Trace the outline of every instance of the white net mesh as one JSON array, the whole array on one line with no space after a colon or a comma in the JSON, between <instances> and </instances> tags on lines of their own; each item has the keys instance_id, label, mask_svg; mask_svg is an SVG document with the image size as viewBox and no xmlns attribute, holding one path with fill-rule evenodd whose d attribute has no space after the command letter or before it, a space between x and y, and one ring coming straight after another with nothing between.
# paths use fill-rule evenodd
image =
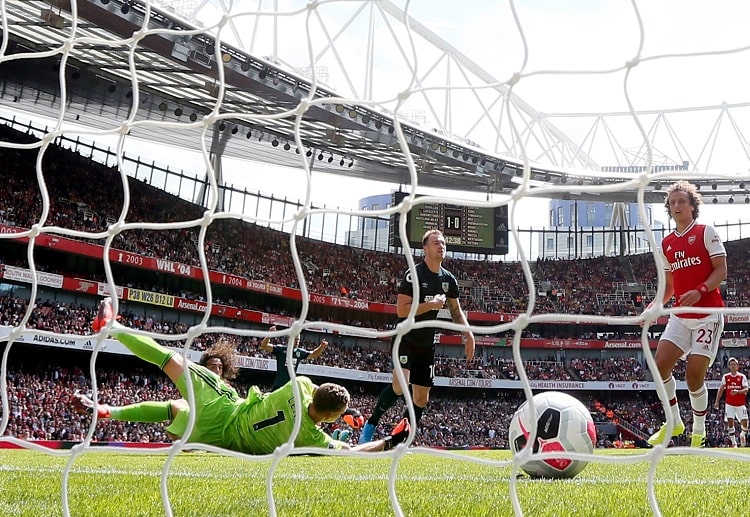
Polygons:
<instances>
[{"instance_id":1,"label":"white net mesh","mask_svg":"<svg viewBox=\"0 0 750 517\"><path fill-rule=\"evenodd\" d=\"M26 2L2 1L3 39L0 65L5 66L2 108L52 120L41 140L27 143L0 142L1 147L37 152L36 174L43 208L30 229L2 239L28 237L28 261L32 276L30 300L38 298L34 242L49 235L103 242L108 293L119 293L112 266L116 238L127 241L144 232L192 232L195 249L171 251L175 262L184 251L200 264L206 293L201 323L172 336L143 332L179 344L186 355L195 339L215 332L259 337L262 333L209 325L215 294L210 278L211 228L226 220L280 227L290 234L288 251L301 292L302 308L289 328L278 335L291 338L312 327L334 332L352 331L352 325L309 320L308 270L298 253L296 236L323 214L403 216L397 234L409 267L415 267L405 224L409 210L429 202L489 207L508 205L512 244L522 266L528 290L528 310L512 321L480 329L484 335L512 332L513 358L527 398L533 395L521 355L521 332L531 324L586 323L608 325L612 317L593 314L540 314L535 311L537 289L518 227L528 217L535 198L564 197L630 199L639 203L639 221L651 221L645 202L658 183L691 177L713 182L720 202L742 201L750 156L742 130L746 117L742 79L726 77L730 71L744 69L745 41L736 38L713 49L667 50L660 54L647 54L649 35L662 35L659 14L650 6L645 18L637 3L618 5L612 25L591 25L585 35L574 33L562 21L551 27L531 12L518 12L516 5L486 6L489 12L465 21L487 31L487 24L502 27L487 56L472 58L391 2L322 2L306 4L227 2L144 3L115 0ZM54 172L42 159L60 137L108 140L115 149L121 183L96 186L114 191L120 213L100 232L83 231L56 219L46 182ZM129 215L135 194L127 176L138 176L123 156L135 137L200 151L202 163L194 168L208 170L209 189L189 196L206 208L195 216L166 222L132 220ZM217 185L228 174L220 158L248 157L292 167L304 201L294 213L250 213L226 198ZM397 206L371 212L314 208L317 170L354 167L363 178L370 170L406 187L407 197ZM511 460L488 460L420 447L392 451L388 491L393 512L402 515L398 489L399 464L408 452L497 467L514 466L509 482L512 512L523 515L516 475L529 450ZM726 457L724 452L656 447L633 457L569 454L570 458L609 463L646 462L649 511L661 514L655 490L656 465L668 454L689 454ZM3 438L22 447L69 458L63 473L62 509L68 515L69 475L77 457L91 449L97 422L93 420L82 445L56 453L31 441ZM14 342L22 340L34 306L30 302L23 318L9 329L0 378L3 400L1 434L5 434L10 413L7 392L8 356ZM706 90L722 85L731 102L701 101L707 108L681 109L691 101L675 100L686 82L704 82ZM520 98L529 95L580 98L555 114L541 114ZM173 459L184 450L179 441L165 461L159 485L166 514L172 515L168 484ZM267 487L269 512L276 515L273 470L294 450L290 443L274 452ZM477 196L454 191L416 198L417 189L444 184L454 189L463 180ZM370 337L400 336L416 326L412 316L393 331L359 331ZM34 80L28 66L45 57L58 64ZM90 364L90 377L96 379L96 359L103 346L117 346L97 335ZM587 54L597 49L587 66L568 66L568 57ZM550 41L570 43L537 61L537 49L553 46ZM683 72L688 57L700 63L701 74ZM645 336L642 344L648 368L656 370ZM259 167L245 178L262 184L265 171ZM164 190L183 197L181 185L164 184ZM269 182L280 197L292 185ZM460 331L462 326L439 321L441 330ZM637 325L642 316L622 317L620 323ZM566 82L585 75L585 88ZM747 314L744 307L722 310L726 314ZM664 315L668 310L656 306L647 316ZM283 159L268 147L288 149ZM652 248L657 248L650 228L645 231ZM498 60L510 48L516 59ZM656 385L661 400L667 397L662 385ZM625 42L611 50L603 43ZM745 29L725 30L739 37ZM192 443L194 449L216 449ZM722 24L740 21L721 17Z\"/></svg>"}]
</instances>

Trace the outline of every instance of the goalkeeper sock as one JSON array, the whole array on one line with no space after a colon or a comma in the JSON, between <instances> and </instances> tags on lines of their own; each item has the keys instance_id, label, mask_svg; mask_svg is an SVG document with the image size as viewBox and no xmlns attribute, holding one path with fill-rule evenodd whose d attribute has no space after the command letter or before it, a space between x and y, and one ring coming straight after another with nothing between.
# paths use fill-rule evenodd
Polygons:
<instances>
[{"instance_id":1,"label":"goalkeeper sock","mask_svg":"<svg viewBox=\"0 0 750 517\"><path fill-rule=\"evenodd\" d=\"M171 401L148 401L120 407L110 407L110 418L114 420L134 422L156 423L171 420L172 418L171 405Z\"/></svg>"},{"instance_id":2,"label":"goalkeeper sock","mask_svg":"<svg viewBox=\"0 0 750 517\"><path fill-rule=\"evenodd\" d=\"M377 426L382 415L388 411L396 402L401 397L395 393L392 385L388 385L381 393L375 406L372 414L368 420L368 423Z\"/></svg>"},{"instance_id":3,"label":"goalkeeper sock","mask_svg":"<svg viewBox=\"0 0 750 517\"><path fill-rule=\"evenodd\" d=\"M140 358L154 365L163 370L164 367L176 352L167 349L159 344L150 337L117 332L113 331L111 334L135 355Z\"/></svg>"},{"instance_id":4,"label":"goalkeeper sock","mask_svg":"<svg viewBox=\"0 0 750 517\"><path fill-rule=\"evenodd\" d=\"M708 403L708 394L705 385L694 392L689 390L690 399L693 415L693 434L697 434L701 435L705 434L705 425Z\"/></svg>"}]
</instances>

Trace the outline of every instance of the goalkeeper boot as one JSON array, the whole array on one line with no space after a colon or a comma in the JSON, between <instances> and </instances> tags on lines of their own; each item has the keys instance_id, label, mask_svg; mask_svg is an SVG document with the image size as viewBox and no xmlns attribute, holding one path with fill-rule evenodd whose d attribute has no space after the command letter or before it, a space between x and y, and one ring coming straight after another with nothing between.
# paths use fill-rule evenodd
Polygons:
<instances>
[{"instance_id":1,"label":"goalkeeper boot","mask_svg":"<svg viewBox=\"0 0 750 517\"><path fill-rule=\"evenodd\" d=\"M110 407L105 404L95 404L92 399L76 390L72 400L73 410L81 414L92 414L96 406L96 409L98 418L110 418L111 414Z\"/></svg>"},{"instance_id":2,"label":"goalkeeper boot","mask_svg":"<svg viewBox=\"0 0 750 517\"><path fill-rule=\"evenodd\" d=\"M661 426L659 430L655 433L648 439L648 443L653 446L664 442L665 437L667 432L667 427L666 423ZM685 430L684 422L680 421L675 423L673 427L672 434L673 437L681 435Z\"/></svg>"},{"instance_id":3,"label":"goalkeeper boot","mask_svg":"<svg viewBox=\"0 0 750 517\"><path fill-rule=\"evenodd\" d=\"M376 426L367 422L362 428L360 435L359 442L361 444L371 442L373 439Z\"/></svg>"},{"instance_id":4,"label":"goalkeeper boot","mask_svg":"<svg viewBox=\"0 0 750 517\"><path fill-rule=\"evenodd\" d=\"M701 434L693 433L691 437L691 448L706 448L706 437L705 433Z\"/></svg>"},{"instance_id":5,"label":"goalkeeper boot","mask_svg":"<svg viewBox=\"0 0 750 517\"><path fill-rule=\"evenodd\" d=\"M113 318L114 313L112 305L112 301L110 297L105 297L100 303L97 315L92 323L92 328L94 332L98 332L105 327L108 322Z\"/></svg>"}]
</instances>

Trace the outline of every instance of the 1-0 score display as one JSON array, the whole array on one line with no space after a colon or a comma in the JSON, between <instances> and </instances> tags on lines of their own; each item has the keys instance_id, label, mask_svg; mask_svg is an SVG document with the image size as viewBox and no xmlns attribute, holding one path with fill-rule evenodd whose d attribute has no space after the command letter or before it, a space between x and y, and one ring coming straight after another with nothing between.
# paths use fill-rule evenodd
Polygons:
<instances>
[{"instance_id":1,"label":"1-0 score display","mask_svg":"<svg viewBox=\"0 0 750 517\"><path fill-rule=\"evenodd\" d=\"M442 231L450 248L459 251L457 247L469 247L475 250L479 248L494 248L494 210L489 208L466 207L436 204L417 205L412 209L409 222L409 231L410 241L420 242L423 235L429 229L436 228Z\"/></svg>"},{"instance_id":2,"label":"1-0 score display","mask_svg":"<svg viewBox=\"0 0 750 517\"><path fill-rule=\"evenodd\" d=\"M413 207L408 215L407 228L410 244L415 247L420 247L422 237L427 230L438 229L443 232L450 251L503 255L508 252L508 232L507 228L508 216L507 206L495 207L479 207L443 204L420 204ZM393 200L394 204L400 202L403 196L395 192ZM397 216L391 223L391 228L398 228ZM395 240L390 241L393 246L399 246L397 235Z\"/></svg>"}]
</instances>

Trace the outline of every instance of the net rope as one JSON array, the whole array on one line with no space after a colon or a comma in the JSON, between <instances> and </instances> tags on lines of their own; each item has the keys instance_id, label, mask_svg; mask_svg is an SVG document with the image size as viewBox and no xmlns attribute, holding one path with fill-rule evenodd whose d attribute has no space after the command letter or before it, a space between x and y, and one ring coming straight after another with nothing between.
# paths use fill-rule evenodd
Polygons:
<instances>
[{"instance_id":1,"label":"net rope","mask_svg":"<svg viewBox=\"0 0 750 517\"><path fill-rule=\"evenodd\" d=\"M592 75L622 75L623 98L642 137L646 158L646 170L638 174L609 174L605 177L621 180L614 184L597 186L552 185L532 186L532 161L526 150L528 124L514 115L509 94L505 99L513 143L523 160L523 174L518 185L509 197L484 201L456 199L453 195L416 197L420 179L412 152L402 153L409 170L408 196L397 206L375 211L342 210L312 208L311 189L313 178L310 165L303 155L298 163L307 184L307 194L300 209L284 219L255 217L220 210L217 182L213 174L208 174L210 188L204 216L193 220L169 223L130 222L126 219L131 202L128 178L122 161L125 141L131 129L182 129L186 124L159 120L137 120L135 108L126 119L108 129L78 128L75 133L92 138L115 136L124 203L118 219L104 232L92 233L48 224L51 203L41 159L52 144L68 132L65 101L60 103L56 124L39 142L27 144L0 142L0 147L38 150L36 173L44 209L36 225L22 234L0 235L0 239L28 237L28 260L33 278L29 305L21 321L9 333L1 367L2 416L0 435L5 433L10 415L7 383L9 354L30 319L38 289L34 250L39 235L56 235L104 241L104 268L111 293L117 291L109 254L116 236L133 229L173 230L199 228L197 248L206 291L207 308L200 322L183 334L168 335L132 330L133 334L141 334L168 341L186 341L182 347L185 357L196 337L209 333L228 333L252 337L283 337L291 342L306 328L347 331L350 325L308 320L309 296L303 265L297 252L297 237L301 225L315 215L338 212L356 216L401 214L398 233L409 268L415 268L406 228L407 213L421 204L436 202L491 207L509 205L509 224L513 241L518 247L529 298L528 310L510 322L481 328L482 335L513 331L512 347L514 362L528 400L533 394L521 355L521 332L532 324L579 323L608 324L612 317L586 314L534 314L537 290L518 229L527 197L560 197L571 191L608 193L626 190L638 190L640 220L648 220L643 195L651 182L684 179L684 171L652 172L654 151L649 130L644 127L629 94L630 73L645 64L671 58L740 54L750 47L742 46L725 50L678 55L640 55L646 35L636 1L631 5L638 22L640 43L634 57L618 68L582 70L526 70L529 55L523 22L513 1L509 4L519 35L524 42L525 58L520 67L499 84L512 89L534 77L577 74ZM209 317L214 300L205 250L207 229L219 218L271 225L293 223L288 241L302 296L302 307L298 318L290 328L272 333L209 325ZM216 33L221 39L231 27L227 21L250 15L285 17L302 16L306 21L305 44L312 69L318 45L309 24L320 15L319 10L335 2L314 2L292 12L240 11L233 2L222 2L217 24L189 32L150 28L146 23L119 41L78 36L78 2L70 3L71 24L63 44L38 55L7 54L7 17L2 15L4 35L0 63L47 55L60 57L60 98L66 99L65 65L71 50L81 45L109 45L127 49L125 60L132 80L133 106L140 104L139 76L134 57L144 39L153 34L187 35ZM201 152L206 170L214 171L208 145L210 129L223 121L242 120L258 125L273 120L294 118L295 142L298 148L305 148L300 135L300 122L315 106L343 104L366 107L393 105L397 116L409 100L431 89L422 85L422 57L414 44L406 57L411 65L412 77L393 98L306 97L290 110L266 116L226 110L221 101L227 88L223 66L218 66L217 95L213 111L189 125L202 129ZM395 515L404 515L396 485L401 460L407 455L426 455L499 467L513 467L509 481L512 506L515 515L525 515L518 495L520 467L532 454L528 448L508 461L493 461L425 447L410 447L413 436L404 445L380 454L391 459L387 492ZM653 515L662 515L655 491L656 469L661 460L671 454L694 454L719 459L742 456L718 450L655 447L633 456L609 456L567 453L563 456L595 462L620 463L649 462L648 499ZM97 419L93 417L84 441L69 451L55 451L31 442L6 436L0 439L45 454L69 458L62 474L62 514L70 515L68 497L71 471L77 458L91 450ZM292 453L369 456L364 453L295 449L291 440L271 454L272 463L267 477L266 492L270 515L277 515L273 478L277 467ZM373 331L370 337L385 338L397 336L393 349L394 357L401 338L409 330L429 325L452 331L466 330L460 325L444 321L415 323L416 304L407 319L391 331ZM648 326L659 317L675 312L658 304L642 315L620 318L620 323L636 325L646 319L642 337L642 349L650 371L657 371L647 338ZM160 488L165 514L173 515L168 483L174 460L186 446L177 440L169 450L160 476ZM96 362L105 342L106 331L98 334L89 365L94 399L98 398ZM251 456L192 443L189 448L211 451L253 462L267 461L270 456ZM396 139L402 151L410 148L398 116L394 117ZM456 87L477 95L493 85ZM667 412L666 389L657 381L656 390ZM663 297L664 271L658 267L659 283L656 299ZM595 176L597 172L569 170L570 176ZM652 228L645 227L652 249L657 249ZM394 374L404 383L403 369L394 361ZM723 314L742 314L745 308L718 310ZM153 449L128 449L128 453L153 454ZM404 394L413 424L414 415L407 389ZM301 413L297 411L293 436L300 430ZM194 395L192 383L188 382L188 400L192 406ZM3 15L13 4L5 0L0 3ZM287 349L287 364L292 364L293 346ZM111 452L123 452L119 447L96 447ZM413 27L406 22L405 29L411 42ZM193 429L195 415L192 411L187 434ZM535 457L560 457L561 453L546 453ZM301 406L299 390L295 390L295 405ZM318 85L316 76L312 74L313 92ZM216 62L222 58L217 47ZM144 4L149 14L152 3Z\"/></svg>"}]
</instances>

